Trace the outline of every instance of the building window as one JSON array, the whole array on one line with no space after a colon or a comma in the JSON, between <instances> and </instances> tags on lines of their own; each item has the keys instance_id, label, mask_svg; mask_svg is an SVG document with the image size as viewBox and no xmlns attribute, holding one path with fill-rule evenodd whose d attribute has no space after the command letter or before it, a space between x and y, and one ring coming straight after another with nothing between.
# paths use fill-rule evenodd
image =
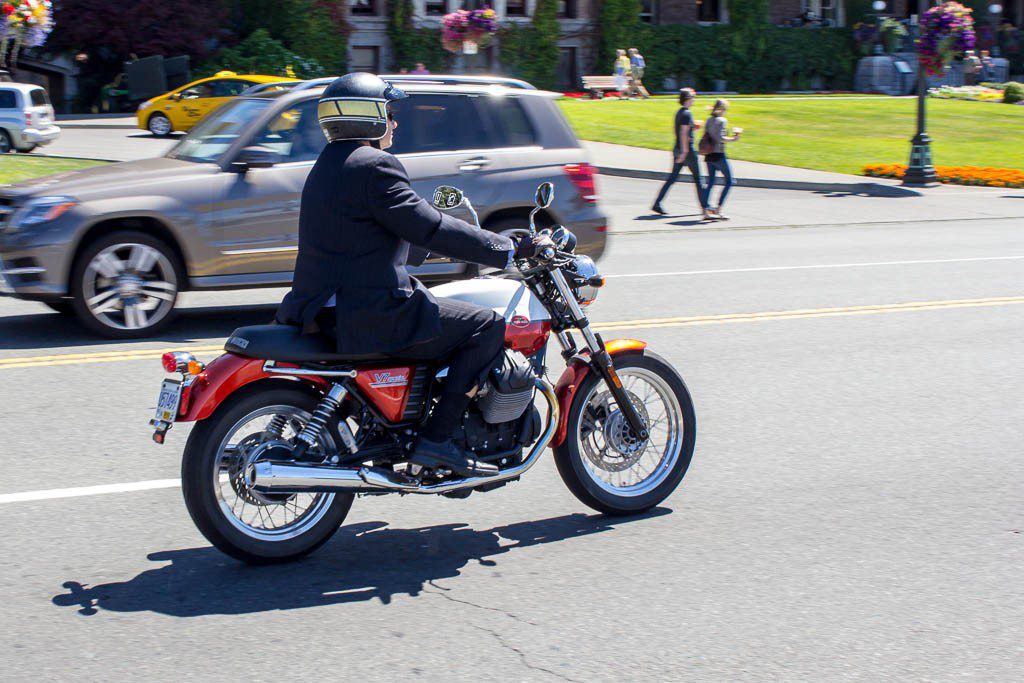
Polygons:
<instances>
[{"instance_id":1,"label":"building window","mask_svg":"<svg viewBox=\"0 0 1024 683\"><path fill-rule=\"evenodd\" d=\"M697 0L697 18L698 22L718 23L722 21L722 10L720 0Z\"/></svg>"},{"instance_id":2,"label":"building window","mask_svg":"<svg viewBox=\"0 0 1024 683\"><path fill-rule=\"evenodd\" d=\"M657 0L641 0L640 20L645 23L653 24L657 24Z\"/></svg>"},{"instance_id":3,"label":"building window","mask_svg":"<svg viewBox=\"0 0 1024 683\"><path fill-rule=\"evenodd\" d=\"M830 27L839 25L837 8L838 4L838 0L802 0L803 15L801 17L805 25ZM881 14L890 14L892 2L888 0L886 9Z\"/></svg>"},{"instance_id":4,"label":"building window","mask_svg":"<svg viewBox=\"0 0 1024 683\"><path fill-rule=\"evenodd\" d=\"M380 60L379 57L379 47L375 46L360 46L351 48L351 58L348 70L352 72L360 72L379 73Z\"/></svg>"},{"instance_id":5,"label":"building window","mask_svg":"<svg viewBox=\"0 0 1024 683\"><path fill-rule=\"evenodd\" d=\"M506 7L506 16L512 17L515 16L519 16L523 17L527 16L526 7L526 0L507 0Z\"/></svg>"},{"instance_id":6,"label":"building window","mask_svg":"<svg viewBox=\"0 0 1024 683\"><path fill-rule=\"evenodd\" d=\"M426 0L425 5L425 11L427 16L444 16L447 12L447 0Z\"/></svg>"},{"instance_id":7,"label":"building window","mask_svg":"<svg viewBox=\"0 0 1024 683\"><path fill-rule=\"evenodd\" d=\"M560 18L568 18L570 19L577 18L577 5L576 0L558 0L558 12L557 16Z\"/></svg>"},{"instance_id":8,"label":"building window","mask_svg":"<svg viewBox=\"0 0 1024 683\"><path fill-rule=\"evenodd\" d=\"M351 15L356 16L371 16L376 15L375 0L350 0Z\"/></svg>"}]
</instances>

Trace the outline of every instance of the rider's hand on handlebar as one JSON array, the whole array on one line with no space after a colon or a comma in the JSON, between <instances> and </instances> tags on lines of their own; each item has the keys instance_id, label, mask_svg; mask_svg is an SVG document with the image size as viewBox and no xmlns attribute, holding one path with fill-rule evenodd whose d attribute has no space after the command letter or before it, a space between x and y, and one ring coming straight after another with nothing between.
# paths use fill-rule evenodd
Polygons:
<instances>
[{"instance_id":1,"label":"rider's hand on handlebar","mask_svg":"<svg viewBox=\"0 0 1024 683\"><path fill-rule=\"evenodd\" d=\"M555 245L550 236L539 234L531 238L523 237L517 244L514 256L516 259L533 258L539 255L550 258L544 254L553 253L555 249Z\"/></svg>"}]
</instances>

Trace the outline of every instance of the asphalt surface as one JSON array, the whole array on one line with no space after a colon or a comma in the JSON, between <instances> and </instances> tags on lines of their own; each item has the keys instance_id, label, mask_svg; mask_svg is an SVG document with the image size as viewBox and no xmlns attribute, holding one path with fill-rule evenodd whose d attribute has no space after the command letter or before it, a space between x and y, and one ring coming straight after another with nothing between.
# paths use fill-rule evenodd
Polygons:
<instances>
[{"instance_id":1,"label":"asphalt surface","mask_svg":"<svg viewBox=\"0 0 1024 683\"><path fill-rule=\"evenodd\" d=\"M0 490L2 525L0 655L5 679L275 680L315 675L368 680L901 680L1019 680L1024 660L1024 515L1021 407L1024 403L1024 204L1010 192L998 197L1004 218L884 223L857 216L860 199L836 199L848 221L702 229L643 218L655 183L620 179L602 182L618 233L642 223L644 231L613 235L601 269L610 277L591 315L613 335L640 338L680 368L695 399L699 424L695 460L680 489L652 514L626 520L596 516L571 496L547 457L519 483L466 499L360 498L337 536L314 556L286 567L247 568L212 550L191 524L173 481L188 428L175 426L163 448L151 443L147 426L163 374L157 356L66 363L52 356L217 345L234 327L268 320L282 290L189 295L181 318L158 340L114 344L98 340L37 304L0 299L0 397L5 474ZM5 494L156 481L153 489L13 502ZM751 191L735 194L736 221L766 215L791 192L762 199ZM671 204L682 214L692 212L686 187Z\"/></svg>"}]
</instances>

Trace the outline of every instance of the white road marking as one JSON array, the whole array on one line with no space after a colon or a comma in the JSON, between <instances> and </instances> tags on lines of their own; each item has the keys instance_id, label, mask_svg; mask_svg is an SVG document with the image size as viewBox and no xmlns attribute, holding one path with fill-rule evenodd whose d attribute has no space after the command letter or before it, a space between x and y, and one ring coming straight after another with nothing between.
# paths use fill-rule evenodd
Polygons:
<instances>
[{"instance_id":1,"label":"white road marking","mask_svg":"<svg viewBox=\"0 0 1024 683\"><path fill-rule=\"evenodd\" d=\"M1024 260L1024 255L1006 256L944 259L846 263L838 264L821 264L722 269L644 273L614 274L604 276L608 278L629 278L683 276L717 274L819 269L892 266L905 265L937 264L967 262L975 262L1013 260Z\"/></svg>"},{"instance_id":2,"label":"white road marking","mask_svg":"<svg viewBox=\"0 0 1024 683\"><path fill-rule=\"evenodd\" d=\"M0 494L0 504L25 502L87 496L181 487L181 479L160 479L154 480L115 484L21 492L4 494Z\"/></svg>"}]
</instances>

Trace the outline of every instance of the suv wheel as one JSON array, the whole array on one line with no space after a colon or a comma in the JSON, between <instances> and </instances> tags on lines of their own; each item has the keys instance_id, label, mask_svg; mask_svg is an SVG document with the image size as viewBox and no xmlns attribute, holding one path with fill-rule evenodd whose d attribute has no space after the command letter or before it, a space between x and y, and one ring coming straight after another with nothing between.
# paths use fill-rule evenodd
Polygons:
<instances>
[{"instance_id":1,"label":"suv wheel","mask_svg":"<svg viewBox=\"0 0 1024 683\"><path fill-rule=\"evenodd\" d=\"M0 129L0 154L5 154L11 151L13 147L11 139L9 134L6 130Z\"/></svg>"},{"instance_id":2,"label":"suv wheel","mask_svg":"<svg viewBox=\"0 0 1024 683\"><path fill-rule=\"evenodd\" d=\"M172 125L168 117L161 113L157 112L151 115L147 123L148 130L156 137L167 137L172 131Z\"/></svg>"},{"instance_id":3,"label":"suv wheel","mask_svg":"<svg viewBox=\"0 0 1024 683\"><path fill-rule=\"evenodd\" d=\"M71 275L72 306L77 317L89 330L110 338L127 339L152 335L170 321L178 293L182 269L174 252L163 242L145 233L126 231L108 235L89 245L78 258Z\"/></svg>"}]
</instances>

